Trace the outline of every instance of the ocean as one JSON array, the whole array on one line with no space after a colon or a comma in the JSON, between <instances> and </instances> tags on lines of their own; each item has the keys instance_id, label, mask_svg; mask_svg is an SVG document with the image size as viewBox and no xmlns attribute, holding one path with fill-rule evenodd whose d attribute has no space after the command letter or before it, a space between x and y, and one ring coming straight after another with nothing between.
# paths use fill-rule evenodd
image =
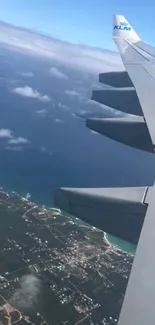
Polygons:
<instances>
[{"instance_id":1,"label":"ocean","mask_svg":"<svg viewBox=\"0 0 155 325\"><path fill-rule=\"evenodd\" d=\"M150 172L152 162L143 154L140 164L138 154L133 154L132 161L128 158L132 155L132 149L123 146L99 135L94 134L87 130L85 126L84 120L77 119L68 112L58 112L54 107L51 115L41 118L36 115L35 111L19 110L18 106L15 106L15 116L8 120L8 116L10 116L10 111L8 106L9 111L5 119L5 113L0 122L0 127L12 129L16 136L21 136L28 139L29 143L22 147L7 147L2 138L1 143L0 168L0 184L6 190L15 191L23 195L27 193L31 193L31 199L38 204L43 204L49 206L53 206L53 201L54 191L61 186L70 187L98 187L123 186L144 185L147 177L150 178ZM111 242L127 252L133 252L132 246L112 237L108 237ZM61 119L63 123L54 123L55 118ZM145 174L146 164L150 167Z\"/></svg>"},{"instance_id":2,"label":"ocean","mask_svg":"<svg viewBox=\"0 0 155 325\"><path fill-rule=\"evenodd\" d=\"M118 248L123 251L129 254L130 255L135 255L136 249L137 246L135 245L120 239L114 236L107 234L107 238L110 243Z\"/></svg>"},{"instance_id":3,"label":"ocean","mask_svg":"<svg viewBox=\"0 0 155 325\"><path fill-rule=\"evenodd\" d=\"M136 186L152 184L152 180L154 177L154 159L149 155L132 149L88 130L85 125L85 119L76 118L76 115L87 117L104 112L103 108L92 103L88 99L91 95L92 84L94 88L95 77L63 66L57 67L70 77L66 80L61 80L51 77L49 72L52 65L52 62L42 60L10 51L1 49L0 86L0 129L8 129L16 140L21 137L27 139L27 143L22 145L10 145L8 138L0 137L0 185L6 190L11 191L15 191L22 195L29 193L31 194L31 199L38 204L43 204L49 206L53 206L53 201L54 191L61 186L70 187L99 187L122 186ZM16 87L24 87L27 86L38 91L42 95L48 95L51 100L47 102L34 98L26 97L14 94L12 90ZM116 239L109 237L112 242L127 250L127 246L122 242L117 243ZM25 71L31 72L33 77L30 78L22 76Z\"/></svg>"}]
</instances>

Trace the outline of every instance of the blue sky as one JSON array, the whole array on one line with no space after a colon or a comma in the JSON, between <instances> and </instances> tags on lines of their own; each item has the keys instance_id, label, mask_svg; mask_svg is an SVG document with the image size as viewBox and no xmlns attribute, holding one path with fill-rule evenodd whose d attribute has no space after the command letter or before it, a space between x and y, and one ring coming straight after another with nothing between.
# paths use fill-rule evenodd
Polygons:
<instances>
[{"instance_id":1,"label":"blue sky","mask_svg":"<svg viewBox=\"0 0 155 325\"><path fill-rule=\"evenodd\" d=\"M112 30L112 15L115 13L125 15L129 22L143 39L150 43L155 44L155 33L154 29L155 13L155 0L129 0L131 1L115 0L45 0L0 0L0 19L17 25L35 29L67 41L102 47L104 48L115 49L111 36Z\"/></svg>"}]
</instances>

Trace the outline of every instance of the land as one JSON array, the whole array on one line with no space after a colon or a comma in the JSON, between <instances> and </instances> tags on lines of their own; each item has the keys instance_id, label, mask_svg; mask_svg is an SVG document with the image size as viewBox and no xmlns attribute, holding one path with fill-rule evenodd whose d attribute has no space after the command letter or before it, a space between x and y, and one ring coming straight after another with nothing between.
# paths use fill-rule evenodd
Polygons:
<instances>
[{"instance_id":1,"label":"land","mask_svg":"<svg viewBox=\"0 0 155 325\"><path fill-rule=\"evenodd\" d=\"M61 324L66 325L91 325L96 324L112 325L117 323L133 260L133 257L115 248L107 242L103 232L97 229L81 223L76 219L63 215L61 211L52 209L37 205L26 198L22 197L15 193L6 193L1 188L0 195L0 324L14 324L21 325L25 324L46 325L57 325Z\"/></svg>"}]
</instances>

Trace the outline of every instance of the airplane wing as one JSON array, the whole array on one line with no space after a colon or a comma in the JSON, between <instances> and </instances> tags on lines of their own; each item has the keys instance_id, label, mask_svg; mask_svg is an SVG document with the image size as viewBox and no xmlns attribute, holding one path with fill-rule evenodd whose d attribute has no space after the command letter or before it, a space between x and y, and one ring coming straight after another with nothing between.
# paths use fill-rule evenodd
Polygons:
<instances>
[{"instance_id":1,"label":"airplane wing","mask_svg":"<svg viewBox=\"0 0 155 325\"><path fill-rule=\"evenodd\" d=\"M154 216L155 206L155 186L149 187L147 183L145 187L105 188L62 188L57 190L55 194L55 204L63 210L111 234L127 240L138 245L122 308L119 320L117 325L143 325L155 323L154 309L155 291L154 271L155 267L154 251L155 243L155 220ZM103 119L91 118L86 121L86 126L91 129L99 133L131 147L153 153L155 144L155 121L154 117L155 103L155 48L142 41L124 17L120 15L113 16L113 38L118 48L124 64L126 71L105 73L99 74L99 81L112 87L109 90L107 87L102 90L93 91L92 100L99 102L118 110L125 114L121 117L112 119L108 118ZM154 181L152 178L152 186Z\"/></svg>"},{"instance_id":2,"label":"airplane wing","mask_svg":"<svg viewBox=\"0 0 155 325\"><path fill-rule=\"evenodd\" d=\"M155 205L155 185L152 188L151 194L147 193L146 197L148 206L136 253L124 300L118 324L121 325L136 325L153 324L155 321L154 311L155 289L154 273L155 265L155 260L153 256L153 253L155 245L155 221L154 217ZM144 120L146 123L153 147L154 149L155 141L155 62L155 48L142 41L125 18L124 16L118 15L113 17L113 38L117 46L123 61L125 68L137 94L140 105L143 112Z\"/></svg>"}]
</instances>

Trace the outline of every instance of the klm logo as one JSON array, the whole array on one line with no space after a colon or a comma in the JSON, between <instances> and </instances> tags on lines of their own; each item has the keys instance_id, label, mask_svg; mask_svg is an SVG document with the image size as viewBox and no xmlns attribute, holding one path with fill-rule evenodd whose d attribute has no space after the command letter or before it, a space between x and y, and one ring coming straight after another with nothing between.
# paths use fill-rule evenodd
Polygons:
<instances>
[{"instance_id":1,"label":"klm logo","mask_svg":"<svg viewBox=\"0 0 155 325\"><path fill-rule=\"evenodd\" d=\"M124 22L122 22L118 25L116 25L114 26L114 30L117 29L115 30L129 31L131 30L131 28L128 23Z\"/></svg>"}]
</instances>

